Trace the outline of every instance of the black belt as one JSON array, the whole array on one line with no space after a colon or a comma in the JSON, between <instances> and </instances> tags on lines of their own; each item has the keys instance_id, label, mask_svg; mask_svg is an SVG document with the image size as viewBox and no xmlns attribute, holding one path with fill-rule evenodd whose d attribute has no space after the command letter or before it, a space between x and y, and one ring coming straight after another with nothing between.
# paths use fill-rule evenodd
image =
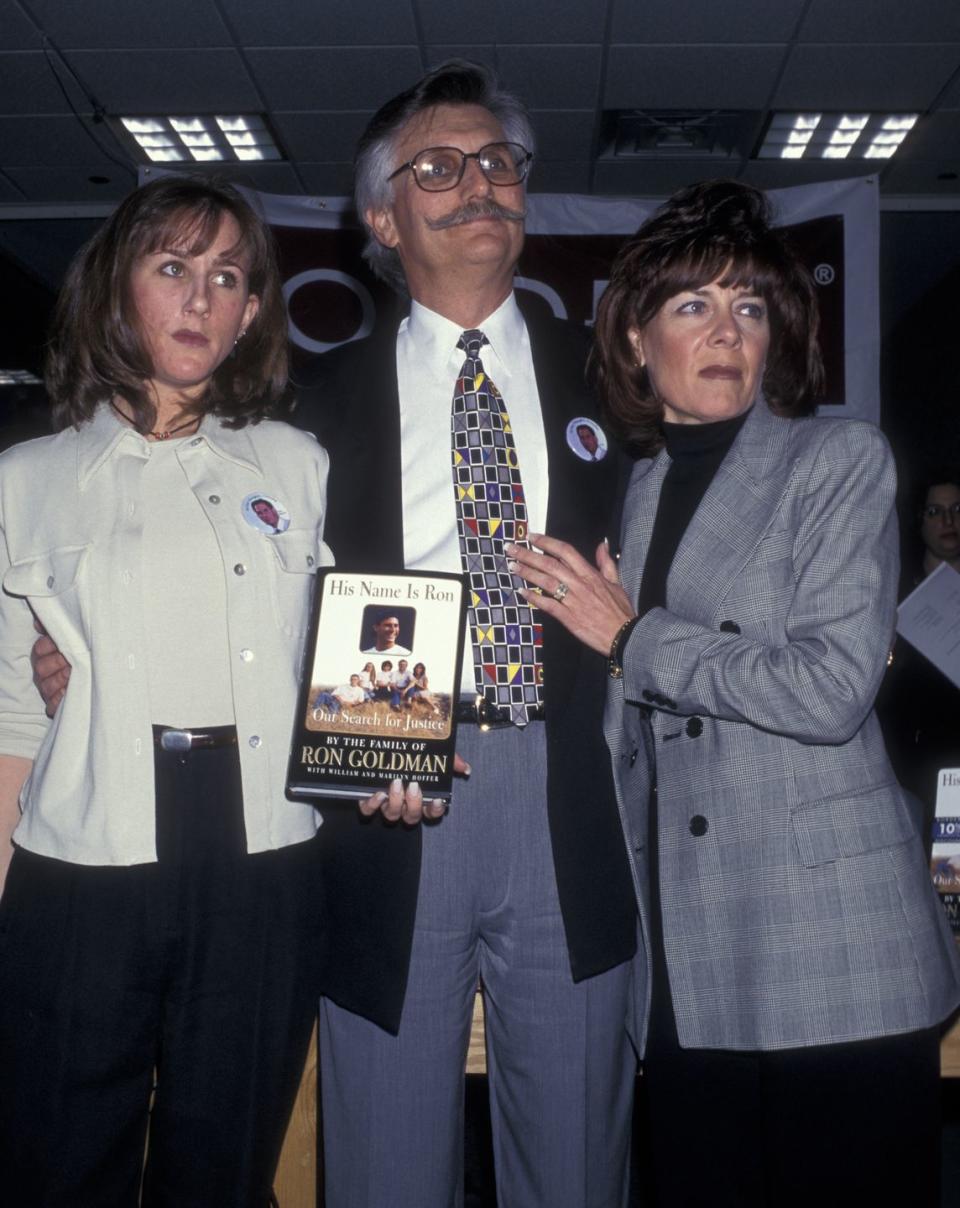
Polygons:
<instances>
[{"instance_id":1,"label":"black belt","mask_svg":"<svg viewBox=\"0 0 960 1208\"><path fill-rule=\"evenodd\" d=\"M458 723L476 724L483 729L503 728L515 724L509 708L492 703L482 697L470 699L462 699L456 704L455 715ZM545 707L541 705L528 707L528 717L530 721L545 721Z\"/></svg>"},{"instance_id":2,"label":"black belt","mask_svg":"<svg viewBox=\"0 0 960 1208\"><path fill-rule=\"evenodd\" d=\"M153 730L153 740L155 747L164 751L182 753L199 749L208 749L235 746L238 741L236 727L232 725L228 726L207 727L202 729L179 729L166 726L154 725Z\"/></svg>"}]
</instances>

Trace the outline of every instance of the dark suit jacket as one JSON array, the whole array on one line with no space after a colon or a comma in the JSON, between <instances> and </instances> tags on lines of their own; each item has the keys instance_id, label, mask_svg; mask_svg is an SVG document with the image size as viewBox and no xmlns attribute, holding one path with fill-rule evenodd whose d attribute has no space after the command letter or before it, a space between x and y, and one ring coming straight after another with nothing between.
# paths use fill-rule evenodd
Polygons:
<instances>
[{"instance_id":1,"label":"dark suit jacket","mask_svg":"<svg viewBox=\"0 0 960 1208\"><path fill-rule=\"evenodd\" d=\"M574 980L594 975L631 957L636 945L636 905L600 722L605 688L605 662L545 616L544 635L549 813L553 853ZM316 362L307 389L300 389L294 422L316 433L331 457L325 537L342 569L389 571L404 568L395 323L365 340L339 347ZM415 918L421 847L421 829L360 818L355 802L323 801L322 863L326 909L323 992L338 1003L394 1032L399 1027ZM581 328L544 316L527 315L549 458L548 532L573 544L592 560L597 541L614 532L613 516L618 466L613 454L597 464L580 460L567 446L565 432L570 418L596 415L596 404L583 382L587 337Z\"/></svg>"}]
</instances>

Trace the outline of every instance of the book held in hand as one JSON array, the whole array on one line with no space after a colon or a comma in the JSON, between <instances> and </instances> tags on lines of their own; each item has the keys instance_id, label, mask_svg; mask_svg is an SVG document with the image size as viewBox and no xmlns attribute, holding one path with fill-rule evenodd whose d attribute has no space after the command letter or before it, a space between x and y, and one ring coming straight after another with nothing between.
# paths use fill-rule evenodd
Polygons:
<instances>
[{"instance_id":1,"label":"book held in hand","mask_svg":"<svg viewBox=\"0 0 960 1208\"><path fill-rule=\"evenodd\" d=\"M398 779L418 781L426 798L450 799L462 650L465 588L461 575L408 571L396 574L367 574L326 568L318 572L318 584L304 658L287 781L288 797L330 796L364 798Z\"/></svg>"}]
</instances>

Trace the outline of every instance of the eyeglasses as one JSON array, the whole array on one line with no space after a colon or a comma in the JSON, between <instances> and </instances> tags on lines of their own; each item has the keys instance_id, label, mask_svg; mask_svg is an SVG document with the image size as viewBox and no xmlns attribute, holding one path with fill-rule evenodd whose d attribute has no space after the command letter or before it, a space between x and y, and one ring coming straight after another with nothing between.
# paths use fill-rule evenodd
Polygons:
<instances>
[{"instance_id":1,"label":"eyeglasses","mask_svg":"<svg viewBox=\"0 0 960 1208\"><path fill-rule=\"evenodd\" d=\"M924 507L921 511L922 518L930 520L935 519L942 519L948 514L954 518L960 520L960 500L947 506L936 504L931 504Z\"/></svg>"},{"instance_id":2,"label":"eyeglasses","mask_svg":"<svg viewBox=\"0 0 960 1208\"><path fill-rule=\"evenodd\" d=\"M410 161L397 168L387 179L392 180L406 170L412 171L417 185L425 191L438 192L450 190L456 187L463 177L467 160L476 159L486 179L496 186L507 186L519 184L525 179L533 156L521 144L509 142L494 142L486 145L476 152L466 153L455 147L435 147L422 150Z\"/></svg>"}]
</instances>

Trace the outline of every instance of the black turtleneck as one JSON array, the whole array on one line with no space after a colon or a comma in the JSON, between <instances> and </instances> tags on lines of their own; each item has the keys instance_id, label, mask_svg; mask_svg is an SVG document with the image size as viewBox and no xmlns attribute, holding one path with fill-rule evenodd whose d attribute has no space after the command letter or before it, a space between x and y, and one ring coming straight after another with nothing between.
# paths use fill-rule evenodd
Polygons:
<instances>
[{"instance_id":1,"label":"black turtleneck","mask_svg":"<svg viewBox=\"0 0 960 1208\"><path fill-rule=\"evenodd\" d=\"M660 494L638 600L638 611L641 616L654 607L665 606L667 578L679 544L710 483L746 419L747 412L733 419L693 425L663 423L666 450L671 459ZM676 1048L678 1042L664 947L659 878L658 804L655 767L648 817L648 849L650 866L652 987L648 1042L656 1047L662 1042Z\"/></svg>"},{"instance_id":2,"label":"black turtleneck","mask_svg":"<svg viewBox=\"0 0 960 1208\"><path fill-rule=\"evenodd\" d=\"M660 494L638 599L638 612L642 616L653 607L665 607L667 578L677 549L684 534L715 474L744 423L748 412L730 419L700 424L662 423L666 450L671 460Z\"/></svg>"}]
</instances>

